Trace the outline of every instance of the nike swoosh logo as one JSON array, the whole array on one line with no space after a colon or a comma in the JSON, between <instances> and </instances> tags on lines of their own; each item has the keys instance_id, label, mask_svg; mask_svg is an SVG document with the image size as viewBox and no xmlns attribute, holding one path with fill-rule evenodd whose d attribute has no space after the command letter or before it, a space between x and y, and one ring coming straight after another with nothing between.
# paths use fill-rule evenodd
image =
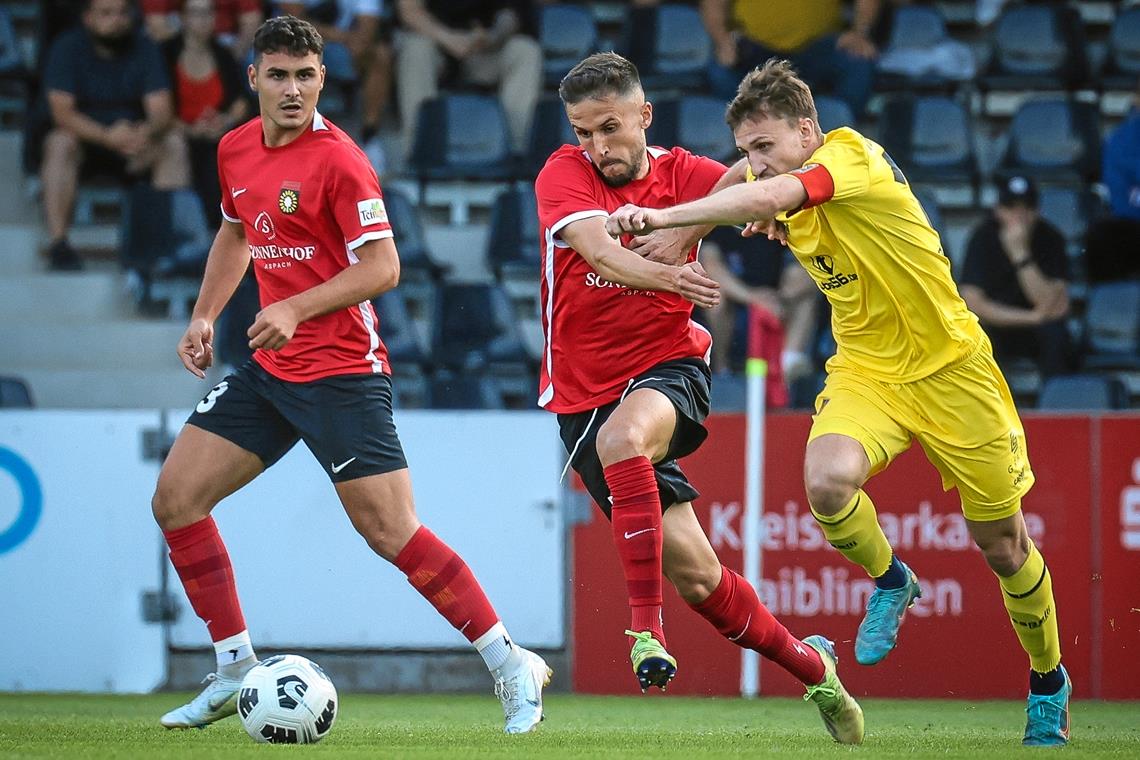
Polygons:
<instances>
[{"instance_id":1,"label":"nike swoosh logo","mask_svg":"<svg viewBox=\"0 0 1140 760\"><path fill-rule=\"evenodd\" d=\"M734 641L734 642L742 637L748 629L751 621L751 612L747 619L745 624L740 633L735 636L731 636L727 637L729 641Z\"/></svg>"},{"instance_id":2,"label":"nike swoosh logo","mask_svg":"<svg viewBox=\"0 0 1140 760\"><path fill-rule=\"evenodd\" d=\"M218 710L228 702L235 694L230 694L220 699L212 699L208 701L208 707L213 712Z\"/></svg>"},{"instance_id":3,"label":"nike swoosh logo","mask_svg":"<svg viewBox=\"0 0 1140 760\"><path fill-rule=\"evenodd\" d=\"M655 528L648 528L632 532L628 532L628 531L624 533L624 538L628 540L638 535L649 532L658 530Z\"/></svg>"},{"instance_id":4,"label":"nike swoosh logo","mask_svg":"<svg viewBox=\"0 0 1140 760\"><path fill-rule=\"evenodd\" d=\"M347 460L339 465L335 464L336 463L331 464L331 470L334 475L340 472L351 463L356 460L356 456Z\"/></svg>"},{"instance_id":5,"label":"nike swoosh logo","mask_svg":"<svg viewBox=\"0 0 1140 760\"><path fill-rule=\"evenodd\" d=\"M231 192L233 199L246 192L247 192L248 188L242 188L240 189L232 188Z\"/></svg>"},{"instance_id":6,"label":"nike swoosh logo","mask_svg":"<svg viewBox=\"0 0 1140 760\"><path fill-rule=\"evenodd\" d=\"M527 703L535 707L539 707L542 705L539 701L527 699Z\"/></svg>"}]
</instances>

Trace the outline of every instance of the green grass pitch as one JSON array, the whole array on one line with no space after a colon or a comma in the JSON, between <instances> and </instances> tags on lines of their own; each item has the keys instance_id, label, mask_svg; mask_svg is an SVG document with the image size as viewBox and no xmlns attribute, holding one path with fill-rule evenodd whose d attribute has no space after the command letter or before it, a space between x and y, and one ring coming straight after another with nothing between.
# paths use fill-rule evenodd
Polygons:
<instances>
[{"instance_id":1,"label":"green grass pitch","mask_svg":"<svg viewBox=\"0 0 1140 760\"><path fill-rule=\"evenodd\" d=\"M247 737L235 716L203 730L166 731L156 723L160 714L190 695L104 696L19 694L0 694L0 758L244 758L248 757L415 758L517 757L522 758L713 758L825 758L829 757L896 758L1004 758L1051 751L1021 748L1020 737L1024 724L1024 703L896 700L866 700L867 738L862 748L837 746L825 732L813 706L794 699L694 699L651 696L619 698L553 695L546 699L547 720L534 735L510 737L501 733L501 711L494 696L416 696L342 695L340 713L331 734L319 744L307 746L258 745ZM1072 707L1072 741L1060 757L1140 757L1140 703L1077 702Z\"/></svg>"}]
</instances>

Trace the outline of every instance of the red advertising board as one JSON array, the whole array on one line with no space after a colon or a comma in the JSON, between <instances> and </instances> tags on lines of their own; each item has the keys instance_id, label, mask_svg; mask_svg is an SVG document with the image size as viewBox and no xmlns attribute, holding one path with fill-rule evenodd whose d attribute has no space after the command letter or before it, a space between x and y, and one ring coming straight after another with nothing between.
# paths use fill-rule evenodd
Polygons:
<instances>
[{"instance_id":1,"label":"red advertising board","mask_svg":"<svg viewBox=\"0 0 1140 760\"><path fill-rule=\"evenodd\" d=\"M853 640L872 583L825 542L806 505L802 480L803 451L811 419L805 414L774 414L767 421L761 598L797 637L821 632L836 641L844 681L856 695L991 698L1021 697L1027 689L1027 663L1003 608L998 583L969 538L955 491L943 492L938 474L916 445L867 484L890 542L921 578L925 595L910 612L895 652L873 668L854 663ZM1140 697L1140 600L1140 471L1140 418L1104 420L1070 416L1026 418L1028 446L1037 482L1024 503L1027 526L1051 567L1065 662L1073 675L1077 696ZM593 521L574 530L574 688L580 692L627 693L636 688L622 631L628 621L623 583L606 522L596 511ZM744 420L738 416L711 417L709 442L682 464L702 494L696 510L722 560L732 568L741 568ZM679 659L679 673L670 690L678 694L739 694L740 652L666 589L665 624L671 652ZM800 686L776 666L762 660L761 691L766 694L800 694ZM1113 447L1115 475L1108 474L1109 458L1096 459L1097 443L1103 452ZM1096 534L1103 534L1105 551L1094 554ZM1112 504L1097 522L1097 502Z\"/></svg>"}]
</instances>

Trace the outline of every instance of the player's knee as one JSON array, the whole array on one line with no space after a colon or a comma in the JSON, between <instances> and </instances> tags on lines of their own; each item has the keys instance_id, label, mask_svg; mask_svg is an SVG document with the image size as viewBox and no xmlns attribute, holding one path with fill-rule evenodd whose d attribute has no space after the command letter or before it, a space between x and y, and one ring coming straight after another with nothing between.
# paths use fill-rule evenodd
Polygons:
<instances>
[{"instance_id":1,"label":"player's knee","mask_svg":"<svg viewBox=\"0 0 1140 760\"><path fill-rule=\"evenodd\" d=\"M687 604L696 604L708 598L715 590L720 581L721 569L718 562L714 572L708 568L689 565L681 566L670 566L667 562L663 568L664 574Z\"/></svg>"},{"instance_id":2,"label":"player's knee","mask_svg":"<svg viewBox=\"0 0 1140 760\"><path fill-rule=\"evenodd\" d=\"M213 505L201 505L189 493L189 489L179 487L169 478L160 476L157 487L152 498L152 513L159 527L165 531L184 527L198 521L208 515Z\"/></svg>"},{"instance_id":3,"label":"player's knee","mask_svg":"<svg viewBox=\"0 0 1140 760\"><path fill-rule=\"evenodd\" d=\"M600 428L597 437L596 446L601 463L606 466L638 456L648 456L646 437L640 429L630 425L617 426L606 424Z\"/></svg>"},{"instance_id":4,"label":"player's knee","mask_svg":"<svg viewBox=\"0 0 1140 760\"><path fill-rule=\"evenodd\" d=\"M396 558L414 533L414 529L409 531L408 527L379 519L356 523L356 529L371 549L379 556L390 562L394 562Z\"/></svg>"},{"instance_id":5,"label":"player's knee","mask_svg":"<svg viewBox=\"0 0 1140 760\"><path fill-rule=\"evenodd\" d=\"M983 554L989 567L997 574L1003 577L1008 577L1016 573L1024 563L1028 555L1028 546L1023 546L1017 535L1004 535L993 537L975 537L975 542Z\"/></svg>"},{"instance_id":6,"label":"player's knee","mask_svg":"<svg viewBox=\"0 0 1140 760\"><path fill-rule=\"evenodd\" d=\"M857 480L852 473L845 472L842 468L828 465L805 466L805 488L809 503L816 512L825 515L837 514L850 502L859 486Z\"/></svg>"}]
</instances>

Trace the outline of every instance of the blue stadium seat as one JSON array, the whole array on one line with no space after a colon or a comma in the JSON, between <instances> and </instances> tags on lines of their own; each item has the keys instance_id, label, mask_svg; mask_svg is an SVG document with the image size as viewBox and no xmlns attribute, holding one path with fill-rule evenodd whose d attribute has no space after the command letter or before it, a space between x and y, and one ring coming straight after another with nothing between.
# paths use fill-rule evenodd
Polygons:
<instances>
[{"instance_id":1,"label":"blue stadium seat","mask_svg":"<svg viewBox=\"0 0 1140 760\"><path fill-rule=\"evenodd\" d=\"M492 208L487 259L501 279L525 279L536 283L539 277L540 257L540 241L536 199L533 186L528 184L518 184L502 192L496 199Z\"/></svg>"},{"instance_id":2,"label":"blue stadium seat","mask_svg":"<svg viewBox=\"0 0 1140 760\"><path fill-rule=\"evenodd\" d=\"M920 203L932 227L941 235L943 230L943 220L940 206L934 193L929 188L918 188L912 187L912 191Z\"/></svg>"},{"instance_id":3,"label":"blue stadium seat","mask_svg":"<svg viewBox=\"0 0 1140 760\"><path fill-rule=\"evenodd\" d=\"M540 6L539 39L543 52L543 67L545 86L555 89L567 72L582 59L596 50L598 30L594 18L589 9L579 5L562 4Z\"/></svg>"},{"instance_id":4,"label":"blue stadium seat","mask_svg":"<svg viewBox=\"0 0 1140 760\"><path fill-rule=\"evenodd\" d=\"M403 289L398 287L381 294L372 300L379 318L379 332L388 350L390 359L394 366L408 364L415 365L424 364L427 359L424 349L424 342L418 334L419 328L413 319Z\"/></svg>"},{"instance_id":5,"label":"blue stadium seat","mask_svg":"<svg viewBox=\"0 0 1140 760\"><path fill-rule=\"evenodd\" d=\"M996 23L993 40L994 48L988 72L981 79L982 87L989 90L1073 89L1085 84L1088 76L1088 65L1081 16L1074 7L1058 4L1019 4L1005 7Z\"/></svg>"},{"instance_id":6,"label":"blue stadium seat","mask_svg":"<svg viewBox=\"0 0 1140 760\"><path fill-rule=\"evenodd\" d=\"M552 153L564 144L578 145L578 140L568 120L561 100L557 97L540 99L536 106L532 121L524 167L529 177L536 176Z\"/></svg>"},{"instance_id":7,"label":"blue stadium seat","mask_svg":"<svg viewBox=\"0 0 1140 760\"><path fill-rule=\"evenodd\" d=\"M23 75L25 66L18 38L16 34L10 13L7 7L0 6L0 75L15 74Z\"/></svg>"},{"instance_id":8,"label":"blue stadium seat","mask_svg":"<svg viewBox=\"0 0 1140 760\"><path fill-rule=\"evenodd\" d=\"M498 363L512 363L525 364L527 356L514 319L514 311L508 298L500 286L493 284L446 284L441 287L434 332L432 357L437 366L459 369L476 369Z\"/></svg>"},{"instance_id":9,"label":"blue stadium seat","mask_svg":"<svg viewBox=\"0 0 1140 760\"><path fill-rule=\"evenodd\" d=\"M725 104L721 99L704 96L689 96L655 103L654 118L649 134L649 143L668 149L678 145L695 154L705 156L721 162L734 162L738 156L732 132L725 122Z\"/></svg>"},{"instance_id":10,"label":"blue stadium seat","mask_svg":"<svg viewBox=\"0 0 1140 760\"><path fill-rule=\"evenodd\" d=\"M1121 10L1114 21L1110 34L1107 59L1105 69L1102 75L1102 84L1105 89L1133 90L1140 76L1140 6L1133 6Z\"/></svg>"},{"instance_id":11,"label":"blue stadium seat","mask_svg":"<svg viewBox=\"0 0 1140 760\"><path fill-rule=\"evenodd\" d=\"M822 95L814 98L820 129L825 133L840 127L845 126L855 128L856 120L849 104L845 101L831 95Z\"/></svg>"},{"instance_id":12,"label":"blue stadium seat","mask_svg":"<svg viewBox=\"0 0 1140 760\"><path fill-rule=\"evenodd\" d=\"M1038 408L1062 411L1101 410L1125 409L1128 405L1128 396L1126 387L1120 379L1114 377L1095 375L1070 375L1052 377L1045 381L1038 398Z\"/></svg>"},{"instance_id":13,"label":"blue stadium seat","mask_svg":"<svg viewBox=\"0 0 1140 760\"><path fill-rule=\"evenodd\" d=\"M625 33L630 58L638 67L643 85L648 89L698 90L707 84L707 69L712 53L712 43L706 32L698 10L690 5L664 4L657 6L632 9Z\"/></svg>"},{"instance_id":14,"label":"blue stadium seat","mask_svg":"<svg viewBox=\"0 0 1140 760\"><path fill-rule=\"evenodd\" d=\"M456 373L449 370L439 370L432 377L430 383L430 407L438 409L503 409L502 400L492 380L480 371L467 371Z\"/></svg>"},{"instance_id":15,"label":"blue stadium seat","mask_svg":"<svg viewBox=\"0 0 1140 760\"><path fill-rule=\"evenodd\" d=\"M1130 281L1097 285L1089 289L1085 322L1085 350L1084 367L1090 369L1117 369L1140 370L1140 282Z\"/></svg>"},{"instance_id":16,"label":"blue stadium seat","mask_svg":"<svg viewBox=\"0 0 1140 760\"><path fill-rule=\"evenodd\" d=\"M411 172L422 181L466 179L475 180L504 180L514 176L516 167L511 151L505 115L498 99L489 95L454 93L442 95L424 102L419 111L410 163Z\"/></svg>"},{"instance_id":17,"label":"blue stadium seat","mask_svg":"<svg viewBox=\"0 0 1140 760\"><path fill-rule=\"evenodd\" d=\"M443 273L446 268L437 263L431 256L423 226L417 208L405 194L395 188L388 187L383 190L385 207L393 233L401 264L402 275L408 274L410 270L419 270L434 277Z\"/></svg>"},{"instance_id":18,"label":"blue stadium seat","mask_svg":"<svg viewBox=\"0 0 1140 760\"><path fill-rule=\"evenodd\" d=\"M909 51L926 51L932 49L949 38L944 17L937 7L922 5L901 5L893 9L890 37L884 51L884 55ZM875 86L877 91L916 90L946 90L956 88L957 82L935 75L906 75L880 69L877 73Z\"/></svg>"},{"instance_id":19,"label":"blue stadium seat","mask_svg":"<svg viewBox=\"0 0 1140 760\"><path fill-rule=\"evenodd\" d=\"M1065 237L1070 258L1075 260L1082 250L1086 233L1089 223L1100 214L1102 204L1098 196L1085 186L1047 186L1041 188L1039 194L1039 211L1041 216L1059 229Z\"/></svg>"},{"instance_id":20,"label":"blue stadium seat","mask_svg":"<svg viewBox=\"0 0 1140 760\"><path fill-rule=\"evenodd\" d=\"M1094 105L1061 98L1046 98L1025 102L1017 110L1010 125L1008 146L999 164L997 173L1001 178L1023 173L1040 181L1066 183L1079 183L1096 179L1100 165L1100 139L1099 116Z\"/></svg>"},{"instance_id":21,"label":"blue stadium seat","mask_svg":"<svg viewBox=\"0 0 1140 760\"><path fill-rule=\"evenodd\" d=\"M0 376L0 408L33 408L34 404L30 389L26 382L21 378L9 376Z\"/></svg>"},{"instance_id":22,"label":"blue stadium seat","mask_svg":"<svg viewBox=\"0 0 1140 760\"><path fill-rule=\"evenodd\" d=\"M393 407L397 409L415 409L424 408L430 405L430 391L428 378L419 365L395 362L392 367L392 381Z\"/></svg>"},{"instance_id":23,"label":"blue stadium seat","mask_svg":"<svg viewBox=\"0 0 1140 760\"><path fill-rule=\"evenodd\" d=\"M911 181L975 182L976 175L972 133L967 112L957 101L945 96L922 96L918 97L900 97L892 100L884 107L882 137L884 146Z\"/></svg>"}]
</instances>

